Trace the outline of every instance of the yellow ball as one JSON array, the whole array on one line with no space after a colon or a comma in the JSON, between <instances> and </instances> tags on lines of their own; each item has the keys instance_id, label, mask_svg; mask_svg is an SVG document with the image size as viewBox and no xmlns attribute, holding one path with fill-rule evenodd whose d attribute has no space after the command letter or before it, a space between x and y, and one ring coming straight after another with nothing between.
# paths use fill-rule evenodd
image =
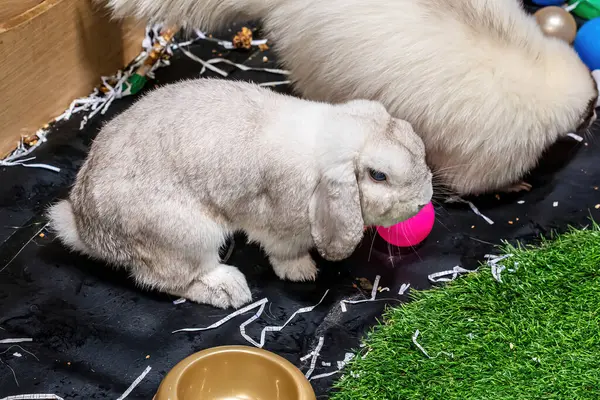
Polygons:
<instances>
[{"instance_id":1,"label":"yellow ball","mask_svg":"<svg viewBox=\"0 0 600 400\"><path fill-rule=\"evenodd\" d=\"M550 6L539 9L534 15L538 24L545 35L551 37L555 37L565 41L571 44L574 40L577 33L577 25L573 16L567 11L560 7L554 6Z\"/></svg>"}]
</instances>

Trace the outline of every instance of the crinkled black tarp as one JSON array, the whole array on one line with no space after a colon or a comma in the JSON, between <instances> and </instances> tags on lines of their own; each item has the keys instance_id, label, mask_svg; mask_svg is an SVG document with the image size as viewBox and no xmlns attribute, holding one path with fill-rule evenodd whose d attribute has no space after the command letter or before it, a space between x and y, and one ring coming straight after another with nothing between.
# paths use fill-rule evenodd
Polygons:
<instances>
[{"instance_id":1,"label":"crinkled black tarp","mask_svg":"<svg viewBox=\"0 0 600 400\"><path fill-rule=\"evenodd\" d=\"M128 398L151 399L163 377L176 363L190 354L210 347L231 344L249 344L240 336L239 325L256 311L235 318L217 329L195 333L170 333L179 328L208 326L231 312L188 302L174 306L172 296L137 289L126 274L67 251L49 234L41 237L37 234L45 222L41 214L49 203L64 196L84 158L91 142L104 120L122 111L136 99L126 98L116 102L104 118L94 119L80 132L78 119L61 124L35 153L36 161L62 167L61 173L38 169L19 167L0 168L0 338L31 337L33 342L20 345L36 358L18 348L0 344L0 359L0 396L28 393L54 393L66 399L117 399L148 365L153 369ZM600 202L600 173L598 129L596 124L595 136L580 144L569 138L555 146L529 181L535 187L531 192L471 199L496 224L490 225L464 205L436 205L437 221L431 236L418 249L405 251L390 247L379 238L369 234L352 258L337 264L318 262L321 272L316 283L290 283L277 280L259 248L244 244L243 237L236 237L235 249L230 261L247 275L255 301L267 296L269 302L261 318L248 326L247 332L257 340L263 326L281 324L298 308L314 305L329 288L329 295L313 312L300 315L280 333L267 333L265 348L283 356L306 372L309 361L301 362L300 358L314 349L319 337L325 338L315 375L331 371L347 352L358 347L360 338L381 316L386 305L396 305L408 298L397 294L402 283L410 283L413 290L431 287L426 275L458 266L473 268L504 239L531 241L553 229L564 230L570 225L581 226L590 223L590 218L600 219L600 211L594 206ZM175 55L171 67L158 70L156 83L163 84L198 76L200 65L181 55ZM190 48L204 60L222 52L224 57L256 66L276 66L272 61L263 63L263 55L274 58L270 52L255 54L249 61L247 52L224 52L206 41ZM381 274L381 286L391 289L376 295L381 301L347 306L348 312L342 313L339 304L340 299L369 297L370 293L353 287L356 277L372 280ZM281 75L239 71L222 63L219 67L231 72L230 78L263 82L287 79ZM317 394L325 399L335 377L312 381ZM332 367L322 367L321 361L332 362ZM274 90L289 90L285 85ZM8 365L14 370L18 385Z\"/></svg>"}]
</instances>

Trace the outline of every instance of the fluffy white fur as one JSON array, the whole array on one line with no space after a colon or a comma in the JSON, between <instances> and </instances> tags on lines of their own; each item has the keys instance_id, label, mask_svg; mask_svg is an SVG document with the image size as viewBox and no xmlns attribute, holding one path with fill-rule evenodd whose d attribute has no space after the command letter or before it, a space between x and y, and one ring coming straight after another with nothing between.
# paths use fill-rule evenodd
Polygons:
<instances>
[{"instance_id":1,"label":"fluffy white fur","mask_svg":"<svg viewBox=\"0 0 600 400\"><path fill-rule=\"evenodd\" d=\"M512 186L534 167L545 149L562 135L589 125L598 93L589 72L567 43L544 36L532 17L526 14L517 0L184 0L108 0L117 16L134 15L144 18L205 28L214 28L227 21L244 18L261 18L283 64L290 70L297 89L307 98L332 102L341 102L356 98L367 98L381 101L392 115L410 121L426 143L428 161L442 181L461 194L479 193Z\"/></svg>"},{"instance_id":2,"label":"fluffy white fur","mask_svg":"<svg viewBox=\"0 0 600 400\"><path fill-rule=\"evenodd\" d=\"M249 83L202 79L183 82L161 88L146 96L106 125L95 140L68 199L53 206L49 213L51 224L60 239L71 248L112 264L128 268L138 283L216 307L240 306L252 298L243 273L219 260L219 249L234 231L245 231L250 239L261 244L268 255L275 272L280 278L298 281L313 280L318 271L309 253L314 246L325 259L340 260L350 255L362 238L365 224L389 226L414 215L432 198L431 173L426 164L424 145L408 123L391 117L381 104L364 99L337 105L312 102L282 95ZM372 169L387 174L386 181L374 181Z\"/></svg>"}]
</instances>

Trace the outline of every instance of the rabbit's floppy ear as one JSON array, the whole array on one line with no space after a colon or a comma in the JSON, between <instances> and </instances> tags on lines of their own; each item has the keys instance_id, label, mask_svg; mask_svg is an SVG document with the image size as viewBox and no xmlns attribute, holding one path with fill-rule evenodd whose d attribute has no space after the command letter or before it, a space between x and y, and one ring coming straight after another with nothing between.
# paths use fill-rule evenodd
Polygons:
<instances>
[{"instance_id":1,"label":"rabbit's floppy ear","mask_svg":"<svg viewBox=\"0 0 600 400\"><path fill-rule=\"evenodd\" d=\"M309 211L311 226L311 234L320 255L328 261L337 261L349 257L361 240L363 235L363 221L357 181L352 165L341 165L332 170L328 170L321 178L310 201Z\"/></svg>"}]
</instances>

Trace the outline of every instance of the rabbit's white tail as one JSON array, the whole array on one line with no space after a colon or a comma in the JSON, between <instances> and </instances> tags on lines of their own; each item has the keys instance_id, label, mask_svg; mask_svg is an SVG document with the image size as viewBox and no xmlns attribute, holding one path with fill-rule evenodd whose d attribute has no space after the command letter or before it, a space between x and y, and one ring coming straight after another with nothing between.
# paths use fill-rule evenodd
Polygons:
<instances>
[{"instance_id":1,"label":"rabbit's white tail","mask_svg":"<svg viewBox=\"0 0 600 400\"><path fill-rule=\"evenodd\" d=\"M121 18L128 17L133 17L154 23L163 23L170 26L175 25L193 29L212 30L217 29L227 23L246 20L258 20L265 16L269 9L286 0L109 0L108 4L115 17Z\"/></svg>"},{"instance_id":2,"label":"rabbit's white tail","mask_svg":"<svg viewBox=\"0 0 600 400\"><path fill-rule=\"evenodd\" d=\"M87 250L85 245L81 240L76 225L71 203L67 200L63 200L49 208L48 215L50 222L50 228L64 244L73 249L85 253Z\"/></svg>"}]
</instances>

